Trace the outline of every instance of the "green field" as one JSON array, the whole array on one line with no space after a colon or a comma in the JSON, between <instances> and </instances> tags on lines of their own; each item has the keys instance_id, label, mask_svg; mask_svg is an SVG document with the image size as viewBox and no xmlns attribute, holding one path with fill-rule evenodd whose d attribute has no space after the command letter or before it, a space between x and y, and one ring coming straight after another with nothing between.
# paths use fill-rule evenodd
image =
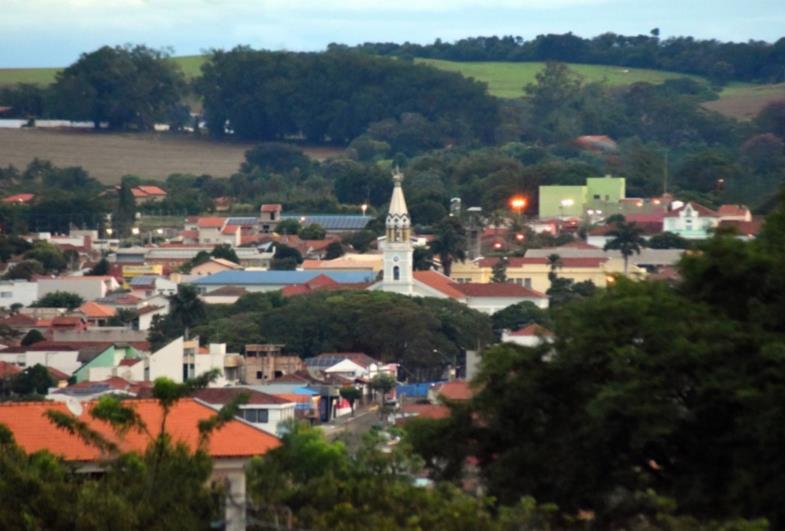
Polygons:
<instances>
[{"instance_id":1,"label":"green field","mask_svg":"<svg viewBox=\"0 0 785 531\"><path fill-rule=\"evenodd\" d=\"M545 63L537 62L459 62L425 59L418 59L417 63L428 64L443 70L458 72L466 76L488 84L489 93L504 98L514 98L523 96L523 85L534 82L536 74L544 68ZM681 77L688 77L698 80L703 78L670 72L599 65L569 64L569 68L581 76L585 82L603 82L616 86L627 85L637 82L661 83L666 80Z\"/></svg>"}]
</instances>

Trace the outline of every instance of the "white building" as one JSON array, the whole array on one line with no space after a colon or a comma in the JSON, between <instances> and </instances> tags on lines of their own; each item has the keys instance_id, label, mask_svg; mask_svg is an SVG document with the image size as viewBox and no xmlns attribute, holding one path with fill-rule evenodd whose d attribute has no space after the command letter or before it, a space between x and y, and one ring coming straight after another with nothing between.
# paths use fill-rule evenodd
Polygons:
<instances>
[{"instance_id":1,"label":"white building","mask_svg":"<svg viewBox=\"0 0 785 531\"><path fill-rule=\"evenodd\" d=\"M21 304L27 307L38 299L38 284L35 282L31 282L23 280L4 280L0 282L0 308L5 309L9 309L15 304Z\"/></svg>"},{"instance_id":2,"label":"white building","mask_svg":"<svg viewBox=\"0 0 785 531\"><path fill-rule=\"evenodd\" d=\"M693 202L689 202L665 214L663 221L663 231L672 232L686 239L705 239L709 237L712 230L716 228L721 219L719 213L702 205Z\"/></svg>"},{"instance_id":3,"label":"white building","mask_svg":"<svg viewBox=\"0 0 785 531\"><path fill-rule=\"evenodd\" d=\"M554 340L554 336L551 331L537 324L531 324L515 330L504 330L501 339L503 343L511 343L523 346L534 347L541 345L545 342L550 343Z\"/></svg>"},{"instance_id":4,"label":"white building","mask_svg":"<svg viewBox=\"0 0 785 531\"><path fill-rule=\"evenodd\" d=\"M51 293L58 292L67 292L76 294L86 301L92 301L104 297L111 291L117 290L121 287L113 276L68 276L67 277L45 278L38 279L38 299L42 298Z\"/></svg>"},{"instance_id":5,"label":"white building","mask_svg":"<svg viewBox=\"0 0 785 531\"><path fill-rule=\"evenodd\" d=\"M247 402L240 406L237 417L266 432L275 435L282 435L282 424L295 418L296 403L279 397L245 388L231 387L229 388L217 388L201 389L195 392L195 398L201 402L217 410L222 407L241 394L247 395Z\"/></svg>"}]
</instances>

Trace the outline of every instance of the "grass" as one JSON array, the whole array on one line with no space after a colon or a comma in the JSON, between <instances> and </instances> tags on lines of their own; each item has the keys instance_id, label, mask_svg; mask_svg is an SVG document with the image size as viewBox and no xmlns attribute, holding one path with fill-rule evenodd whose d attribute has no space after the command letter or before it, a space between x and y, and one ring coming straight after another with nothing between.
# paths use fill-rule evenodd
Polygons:
<instances>
[{"instance_id":1,"label":"grass","mask_svg":"<svg viewBox=\"0 0 785 531\"><path fill-rule=\"evenodd\" d=\"M458 72L465 76L487 83L489 91L493 95L504 98L515 98L523 96L523 88L526 84L535 82L535 77L546 65L541 62L459 62L425 59L417 59L418 63L431 65L439 69ZM688 77L699 80L703 79L696 76L686 76L682 74L662 71L599 65L570 64L569 68L581 76L585 82L604 82L612 86L628 85L637 82L661 83L668 79Z\"/></svg>"}]
</instances>

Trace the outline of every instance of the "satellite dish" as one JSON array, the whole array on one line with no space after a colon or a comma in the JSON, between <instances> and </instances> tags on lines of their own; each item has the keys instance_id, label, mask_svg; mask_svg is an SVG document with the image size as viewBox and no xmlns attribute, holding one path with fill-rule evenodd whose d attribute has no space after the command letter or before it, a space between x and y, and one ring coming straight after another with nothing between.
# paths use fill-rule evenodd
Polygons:
<instances>
[{"instance_id":1,"label":"satellite dish","mask_svg":"<svg viewBox=\"0 0 785 531\"><path fill-rule=\"evenodd\" d=\"M83 407L80 401L69 397L65 402L68 409L73 415L77 417L81 415L83 411Z\"/></svg>"}]
</instances>

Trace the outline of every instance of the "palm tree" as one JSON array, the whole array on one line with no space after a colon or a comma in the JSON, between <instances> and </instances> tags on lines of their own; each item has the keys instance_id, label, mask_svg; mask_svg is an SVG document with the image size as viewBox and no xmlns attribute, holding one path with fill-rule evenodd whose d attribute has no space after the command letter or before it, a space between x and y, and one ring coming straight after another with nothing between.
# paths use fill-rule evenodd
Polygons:
<instances>
[{"instance_id":1,"label":"palm tree","mask_svg":"<svg viewBox=\"0 0 785 531\"><path fill-rule=\"evenodd\" d=\"M627 274L629 257L633 254L640 254L644 240L641 235L643 230L634 223L628 223L625 221L620 221L615 224L614 228L606 234L612 238L604 245L604 250L618 250L622 254L624 261L624 273Z\"/></svg>"},{"instance_id":2,"label":"palm tree","mask_svg":"<svg viewBox=\"0 0 785 531\"><path fill-rule=\"evenodd\" d=\"M198 324L205 318L206 314L205 304L199 297L198 291L194 286L182 284L178 288L178 293L170 297L170 317L173 322L180 324L183 328L184 336L187 341L189 337L191 327Z\"/></svg>"},{"instance_id":3,"label":"palm tree","mask_svg":"<svg viewBox=\"0 0 785 531\"><path fill-rule=\"evenodd\" d=\"M554 253L547 256L547 262L550 268L550 272L548 273L548 277L551 283L555 280L557 276L556 271L562 267L561 255Z\"/></svg>"},{"instance_id":4,"label":"palm tree","mask_svg":"<svg viewBox=\"0 0 785 531\"><path fill-rule=\"evenodd\" d=\"M452 262L455 260L464 261L466 257L466 240L465 231L459 220L455 218L447 217L434 226L434 232L435 238L431 243L431 248L434 253L439 255L443 270L445 275L449 276L451 271Z\"/></svg>"}]
</instances>

